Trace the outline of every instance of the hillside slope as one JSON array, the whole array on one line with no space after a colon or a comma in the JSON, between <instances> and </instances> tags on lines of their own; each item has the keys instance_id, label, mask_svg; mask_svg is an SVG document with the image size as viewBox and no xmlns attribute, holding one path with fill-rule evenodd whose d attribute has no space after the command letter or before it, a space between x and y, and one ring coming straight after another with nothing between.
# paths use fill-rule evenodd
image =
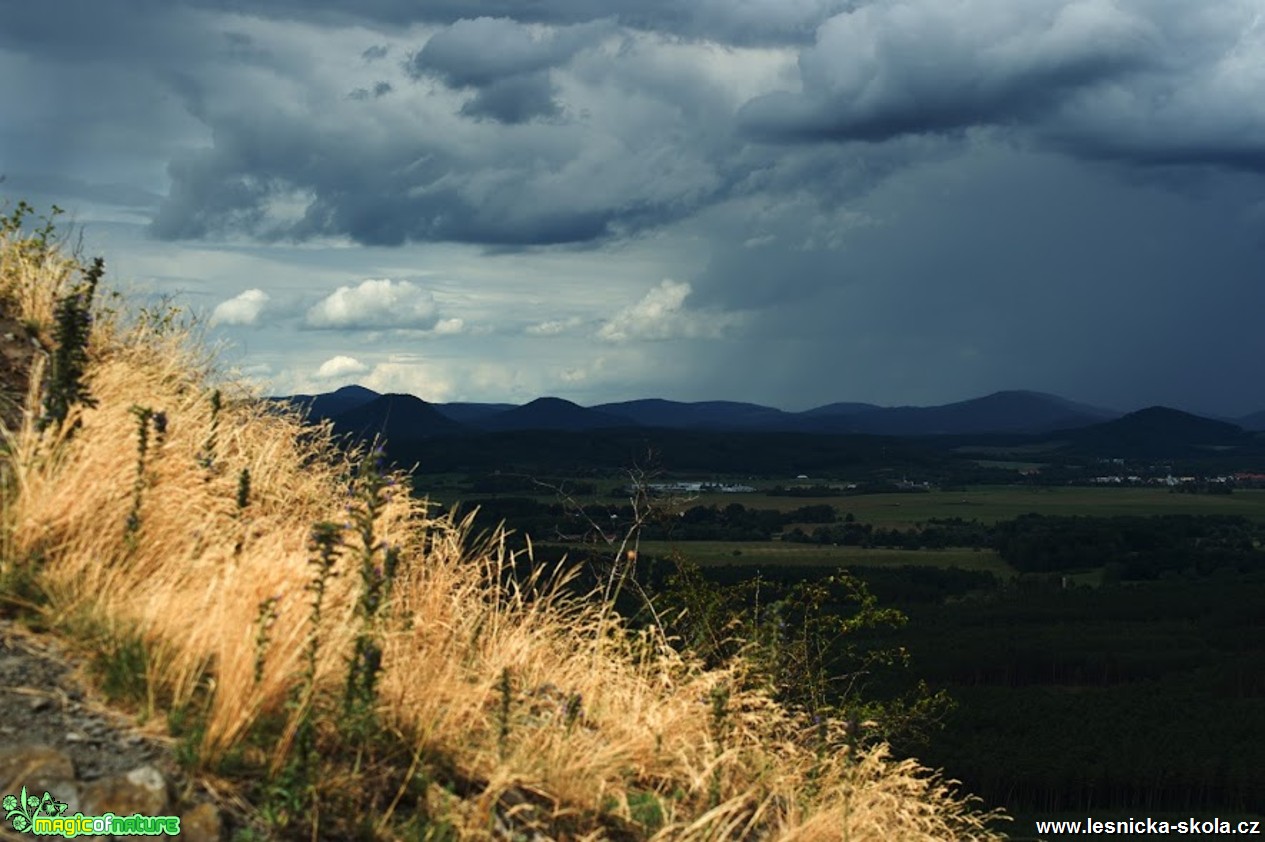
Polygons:
<instances>
[{"instance_id":1,"label":"hillside slope","mask_svg":"<svg viewBox=\"0 0 1265 842\"><path fill-rule=\"evenodd\" d=\"M1002 391L978 398L939 406L919 407L887 407L846 414L818 414L811 419L815 429L823 431L853 432L900 436L950 435L982 433L1040 433L1092 424L1111 418L1114 414L1048 394L1024 391Z\"/></svg>"},{"instance_id":2,"label":"hillside slope","mask_svg":"<svg viewBox=\"0 0 1265 842\"><path fill-rule=\"evenodd\" d=\"M409 440L427 438L434 436L459 434L468 428L442 414L432 405L421 399L408 394L388 394L379 396L367 402L332 417L333 424L338 431L348 433L354 436L370 438L379 434L390 440Z\"/></svg>"},{"instance_id":3,"label":"hillside slope","mask_svg":"<svg viewBox=\"0 0 1265 842\"><path fill-rule=\"evenodd\" d=\"M605 603L566 596L556 575L517 581L501 540L469 550L461 524L432 516L426 503L407 495L408 477L381 474L376 454L345 454L332 446L328 428L304 428L299 414L279 413L241 384L217 380L211 361L172 320L74 312L91 294L76 265L41 244L36 248L9 226L0 238L0 296L21 322L36 325L54 360L72 360L28 399L19 419L6 430L0 595L67 632L93 628L98 648L127 680L119 697L138 712L169 724L191 768L246 797L254 807L254 839L508 838L914 840L994 838L964 801L912 761L892 762L882 748L851 750L841 722L814 723L775 704L745 677L743 665L708 671L653 632L632 633ZM55 323L92 325L82 356L60 339ZM68 399L63 420L48 417L59 396Z\"/></svg>"},{"instance_id":4,"label":"hillside slope","mask_svg":"<svg viewBox=\"0 0 1265 842\"><path fill-rule=\"evenodd\" d=\"M594 409L585 408L566 400L553 397L541 397L521 406L479 419L477 423L483 429L493 431L551 430L582 431L635 425L632 421Z\"/></svg>"}]
</instances>

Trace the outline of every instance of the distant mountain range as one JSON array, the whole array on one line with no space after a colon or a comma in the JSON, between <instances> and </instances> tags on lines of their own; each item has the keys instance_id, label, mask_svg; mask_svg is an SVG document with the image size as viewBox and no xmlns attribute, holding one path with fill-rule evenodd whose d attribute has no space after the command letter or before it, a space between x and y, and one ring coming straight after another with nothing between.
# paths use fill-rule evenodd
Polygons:
<instances>
[{"instance_id":1,"label":"distant mountain range","mask_svg":"<svg viewBox=\"0 0 1265 842\"><path fill-rule=\"evenodd\" d=\"M1237 426L1157 406L1128 415L1033 391L1004 391L969 400L936 406L883 407L865 403L833 403L798 413L756 404L726 401L680 402L661 399L632 400L586 407L555 397L542 397L520 406L506 403L430 403L410 395L383 395L361 386L347 386L330 393L274 398L304 407L313 420L331 419L340 431L355 433L384 432L390 437L417 439L451 435L538 430L571 432L629 427L707 431L784 432L902 436L953 436L987 434L1041 435L1093 428L1102 443L1119 436L1155 439L1160 432L1186 438L1198 430L1211 444L1224 443L1245 431L1265 431L1265 411L1238 420Z\"/></svg>"}]
</instances>

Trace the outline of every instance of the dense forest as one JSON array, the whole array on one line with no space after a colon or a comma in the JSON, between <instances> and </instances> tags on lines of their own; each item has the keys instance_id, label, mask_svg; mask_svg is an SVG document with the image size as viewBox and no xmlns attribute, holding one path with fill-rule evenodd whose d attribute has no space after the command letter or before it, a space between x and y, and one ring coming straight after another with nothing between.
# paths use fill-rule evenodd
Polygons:
<instances>
[{"instance_id":1,"label":"dense forest","mask_svg":"<svg viewBox=\"0 0 1265 842\"><path fill-rule=\"evenodd\" d=\"M909 653L908 664L866 666L864 697L907 706L920 686L945 692L951 704L924 711L931 717L902 732L898 726L883 732L899 748L946 768L972 791L1020 815L1082 810L1244 811L1265 803L1265 783L1258 774L1265 760L1265 622L1258 609L1265 599L1265 571L1192 578L1191 571L1151 581L1065 588L1060 577L1033 575L1005 582L986 572L906 566L850 569L881 605L901 612L908 621L860 631L827 660L841 668L857 664L856 647ZM808 566L762 571L763 598L768 602L804 583L823 581L830 571ZM722 588L751 597L754 571L748 566L703 569L702 575ZM830 607L844 616L854 616L855 604L842 600Z\"/></svg>"},{"instance_id":2,"label":"dense forest","mask_svg":"<svg viewBox=\"0 0 1265 842\"><path fill-rule=\"evenodd\" d=\"M781 679L802 690L786 693L788 702L858 708L871 720L872 734L946 769L971 791L1024 817L1066 811L1246 811L1265 802L1265 784L1257 773L1265 764L1265 691L1265 527L1257 521L1225 515L1097 516L1026 515L989 524L958 518L931 519L908 529L884 528L859 521L839 506L813 503L782 511L733 504L691 506L662 521L647 521L643 536L678 540L684 556L642 558L640 584L664 606L689 608L697 622L674 629L703 651L700 626L731 624L738 637L770 644L783 662ZM924 550L965 547L995 551L1015 574L930 566L854 566L844 575L819 565L693 567L687 560L691 540L765 541L780 535L782 541ZM612 535L633 516L628 504L594 503L580 509L526 497L484 498L481 523L506 519L511 526L538 536L610 522ZM793 654L806 629L826 643L815 661ZM536 548L538 561L562 556L563 546ZM587 551L599 564L609 551L599 542ZM1095 587L1077 583L1084 571L1095 571ZM625 594L624 609L636 615L639 600Z\"/></svg>"}]
</instances>

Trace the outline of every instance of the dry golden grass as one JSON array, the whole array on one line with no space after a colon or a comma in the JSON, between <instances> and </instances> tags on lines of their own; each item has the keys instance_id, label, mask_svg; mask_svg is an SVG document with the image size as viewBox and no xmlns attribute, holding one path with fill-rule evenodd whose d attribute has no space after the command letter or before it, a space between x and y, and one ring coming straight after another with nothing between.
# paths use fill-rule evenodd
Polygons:
<instances>
[{"instance_id":1,"label":"dry golden grass","mask_svg":"<svg viewBox=\"0 0 1265 842\"><path fill-rule=\"evenodd\" d=\"M432 785L426 809L471 839L492 836L508 792L533 793L533 804L568 835L602 837L605 814L633 818L636 803L654 793L665 812L655 839L916 840L994 838L962 799L916 763L891 761L882 750L819 752L816 731L743 682L737 671L706 671L650 633L631 633L596 602L567 597L554 571L509 589L498 584L510 559L497 538L477 553L463 550L463 524L433 517L400 481L376 525L378 536L402 550L403 562L383 631L384 667L379 690L380 716L416 751L479 786L460 797ZM23 425L9 432L4 547L6 565L37 564L52 617L86 616L148 642L155 693L175 705L206 704L206 728L199 752L207 765L244 743L264 716L301 716L286 705L301 677L308 630L311 528L317 521L347 522L349 460L332 447L327 432L304 429L297 418L266 409L242 387L224 383L212 471L198 464L212 430L212 368L187 331L105 317L94 328L88 381L98 406L79 410L80 425L72 436L36 429L40 398L36 371ZM73 278L73 264L58 257L44 265L16 258L12 243L0 243L0 292L24 318L48 326L55 299ZM356 627L353 613L358 579L346 554L328 593L320 634L317 687L335 696L340 692ZM139 530L125 534L137 471L137 405L166 413L169 428L162 442L152 440L143 473ZM258 606L275 595L278 609L261 682L254 681ZM239 513L235 501L237 476L243 467L251 472L251 503ZM711 699L719 688L730 693L724 716L717 718ZM289 749L285 737L273 750L274 769ZM509 717L502 715L504 678L510 681Z\"/></svg>"}]
</instances>

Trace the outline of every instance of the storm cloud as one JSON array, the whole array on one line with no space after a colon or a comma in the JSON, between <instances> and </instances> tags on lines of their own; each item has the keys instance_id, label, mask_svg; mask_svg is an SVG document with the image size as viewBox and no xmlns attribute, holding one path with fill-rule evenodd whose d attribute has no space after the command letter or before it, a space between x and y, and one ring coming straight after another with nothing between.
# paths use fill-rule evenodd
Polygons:
<instances>
[{"instance_id":1,"label":"storm cloud","mask_svg":"<svg viewBox=\"0 0 1265 842\"><path fill-rule=\"evenodd\" d=\"M1160 401L1229 415L1265 408L1264 388L1224 374L1265 349L1249 318L1265 305L1258 273L1265 233L1265 11L1256 0L1199 4L1176 0L776 0L468 2L229 0L66 2L56 20L34 4L1 1L0 169L6 194L59 202L111 246L129 252L146 282L198 294L218 329L242 344L245 365L268 371L276 390L300 390L358 378L464 399L527 399L549 391L592 402L640 396L765 400L796 408L836 400L918 403L958 399L1001 388L1043 389L1122 408Z\"/></svg>"},{"instance_id":2,"label":"storm cloud","mask_svg":"<svg viewBox=\"0 0 1265 842\"><path fill-rule=\"evenodd\" d=\"M1023 138L1087 157L1112 157L1140 165L1202 164L1259 170L1265 162L1265 100L1248 94L1265 82L1265 30L1261 6L1249 0L1210 5L1132 0L1045 0L1019 5L998 0L909 0L898 4L870 4L824 21L813 44L799 52L799 91L775 91L745 103L738 118L748 136L772 142L878 142L901 134L946 133L984 126L1010 128Z\"/></svg>"},{"instance_id":3,"label":"storm cloud","mask_svg":"<svg viewBox=\"0 0 1265 842\"><path fill-rule=\"evenodd\" d=\"M1002 0L971 0L946 3L938 0L917 0L907 3L870 5L826 21L817 31L816 42L799 56L802 93L773 93L749 102L743 109L743 125L754 133L791 140L883 140L898 134L958 129L983 124L1008 124L1038 119L1083 89L1119 79L1154 62L1158 36L1147 20L1122 9L1112 0L1048 0L1020 5Z\"/></svg>"}]
</instances>

